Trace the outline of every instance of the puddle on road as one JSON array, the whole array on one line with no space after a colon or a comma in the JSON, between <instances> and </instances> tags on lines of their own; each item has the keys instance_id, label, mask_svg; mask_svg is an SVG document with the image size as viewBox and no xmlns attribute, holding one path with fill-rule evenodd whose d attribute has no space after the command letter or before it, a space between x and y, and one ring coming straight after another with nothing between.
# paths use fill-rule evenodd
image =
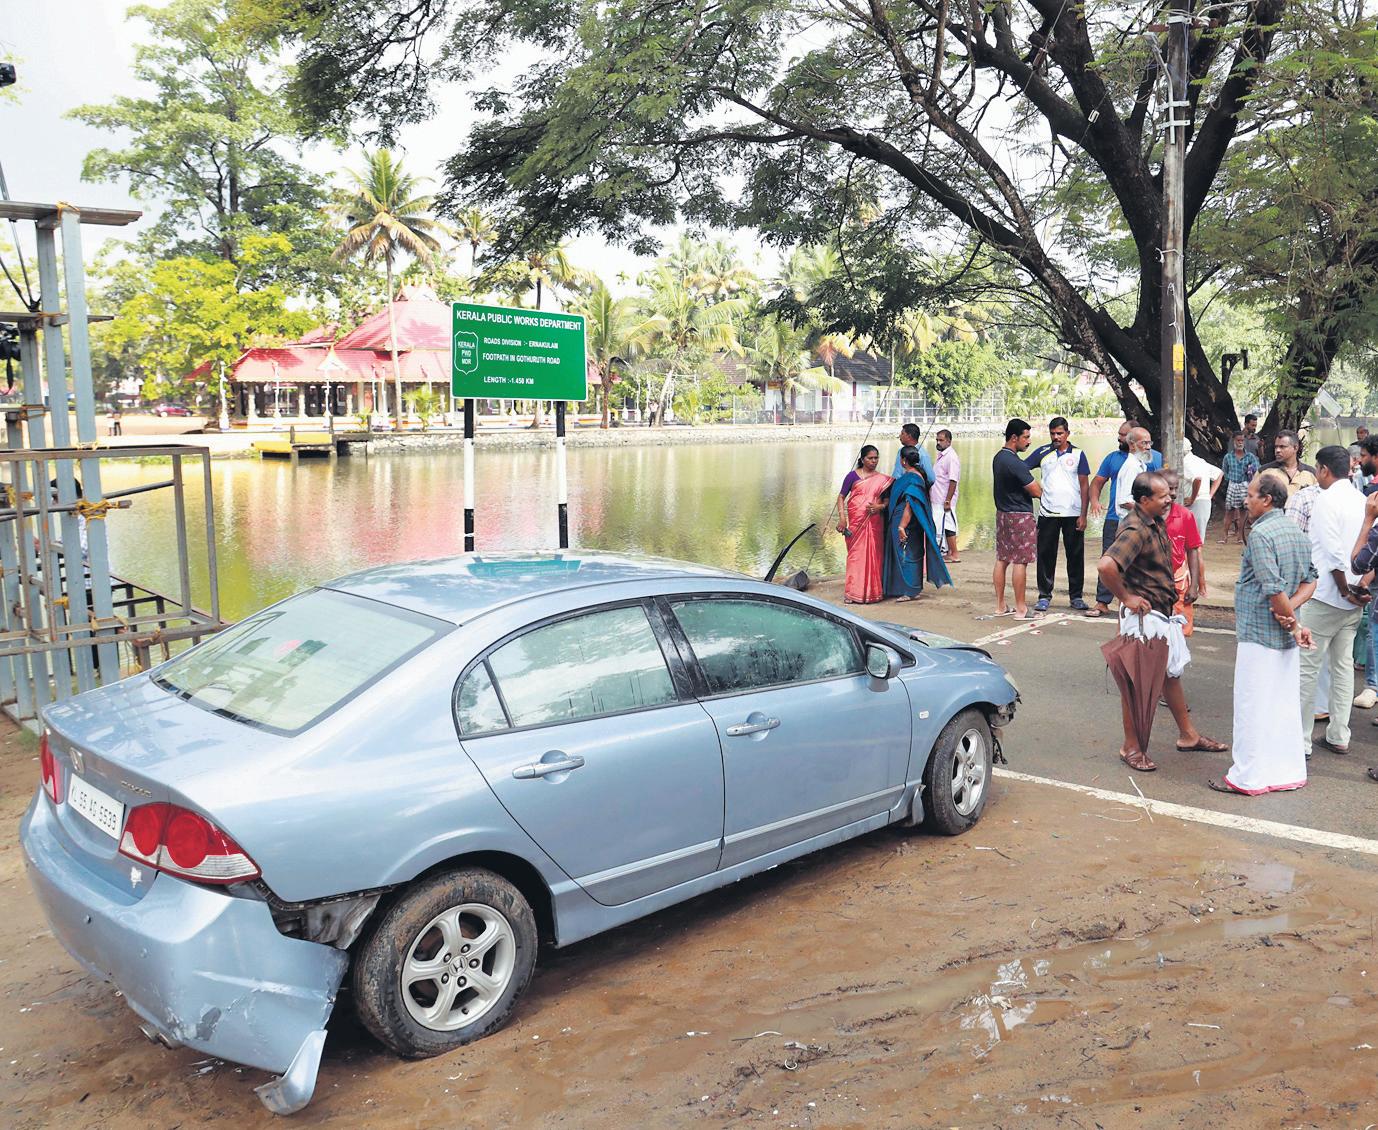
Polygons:
<instances>
[{"instance_id":1,"label":"puddle on road","mask_svg":"<svg viewBox=\"0 0 1378 1130\"><path fill-rule=\"evenodd\" d=\"M1296 881L1296 869L1291 865L1270 860L1229 861L1212 860L1200 863L1198 883L1204 888L1216 888L1224 886L1242 886L1251 892L1268 895L1288 894L1294 892Z\"/></svg>"}]
</instances>

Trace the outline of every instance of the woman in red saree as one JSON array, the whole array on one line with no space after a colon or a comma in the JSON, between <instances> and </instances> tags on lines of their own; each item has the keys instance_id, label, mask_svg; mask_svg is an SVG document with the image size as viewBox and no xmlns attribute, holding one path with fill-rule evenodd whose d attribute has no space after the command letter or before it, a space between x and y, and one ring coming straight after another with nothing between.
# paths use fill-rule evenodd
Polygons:
<instances>
[{"instance_id":1,"label":"woman in red saree","mask_svg":"<svg viewBox=\"0 0 1378 1130\"><path fill-rule=\"evenodd\" d=\"M844 480L837 504L839 519L837 529L847 540L846 576L844 592L845 603L875 603L883 598L883 565L885 553L885 503L881 496L893 479L877 470L879 455L876 446L867 444L862 448L856 467Z\"/></svg>"}]
</instances>

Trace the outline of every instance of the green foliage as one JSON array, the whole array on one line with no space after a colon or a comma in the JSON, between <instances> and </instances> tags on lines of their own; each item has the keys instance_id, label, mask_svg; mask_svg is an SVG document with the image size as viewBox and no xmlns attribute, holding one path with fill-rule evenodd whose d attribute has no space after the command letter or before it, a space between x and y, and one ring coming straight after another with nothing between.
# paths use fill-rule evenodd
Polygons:
<instances>
[{"instance_id":1,"label":"green foliage","mask_svg":"<svg viewBox=\"0 0 1378 1130\"><path fill-rule=\"evenodd\" d=\"M443 398L441 394L429 386L425 386L416 389L407 395L406 400L410 412L418 417L423 432L429 425L431 420L440 413L443 403Z\"/></svg>"},{"instance_id":2,"label":"green foliage","mask_svg":"<svg viewBox=\"0 0 1378 1130\"><path fill-rule=\"evenodd\" d=\"M680 383L672 401L676 419L690 424L717 423L732 420L732 400L735 390L721 370L708 369L701 375Z\"/></svg>"},{"instance_id":3,"label":"green foliage","mask_svg":"<svg viewBox=\"0 0 1378 1130\"><path fill-rule=\"evenodd\" d=\"M780 318L771 318L762 323L747 348L747 357L753 373L764 387L778 386L787 399L791 420L795 418L797 397L801 392L818 391L829 393L841 391L844 386L843 382L831 376L823 366L810 364L814 357L808 345L807 331L797 328Z\"/></svg>"},{"instance_id":4,"label":"green foliage","mask_svg":"<svg viewBox=\"0 0 1378 1130\"><path fill-rule=\"evenodd\" d=\"M107 345L114 350L128 349L135 356L144 379L144 397L153 400L177 391L217 386L222 371L232 364L249 344L299 336L315 322L310 313L289 309L287 293L276 283L257 289L241 289L238 267L227 261L181 257L160 262L149 268L132 268L123 282L131 292L106 332ZM242 240L241 253L249 271L259 254L281 254L281 248L274 245L285 237L248 235ZM204 364L209 370L193 378L193 371Z\"/></svg>"},{"instance_id":5,"label":"green foliage","mask_svg":"<svg viewBox=\"0 0 1378 1130\"><path fill-rule=\"evenodd\" d=\"M896 368L896 383L922 389L931 401L944 408L962 407L973 402L989 389L1004 385L1015 377L1011 365L990 346L978 342L938 340L925 350L915 352L898 360Z\"/></svg>"},{"instance_id":6,"label":"green foliage","mask_svg":"<svg viewBox=\"0 0 1378 1130\"><path fill-rule=\"evenodd\" d=\"M586 321L586 349L588 361L601 381L596 397L601 403L603 428L610 425L612 390L627 366L645 356L668 326L660 315L647 314L636 300L630 297L614 298L602 280L595 280L587 293L575 307L575 312L584 314Z\"/></svg>"},{"instance_id":7,"label":"green foliage","mask_svg":"<svg viewBox=\"0 0 1378 1130\"><path fill-rule=\"evenodd\" d=\"M237 264L244 239L255 232L287 234L294 250L290 260L259 256L257 283L279 282L310 287L313 274L333 274L322 235L324 191L321 179L282 152L299 129L284 103L285 70L280 64L276 38L248 33L232 17L232 0L175 0L165 7L137 6L128 15L146 25L148 40L137 47L133 73L150 93L75 108L69 115L127 143L93 150L86 158L82 177L92 181L125 181L134 197L161 204L158 221L141 243L146 252L165 257L192 256L225 258Z\"/></svg>"}]
</instances>

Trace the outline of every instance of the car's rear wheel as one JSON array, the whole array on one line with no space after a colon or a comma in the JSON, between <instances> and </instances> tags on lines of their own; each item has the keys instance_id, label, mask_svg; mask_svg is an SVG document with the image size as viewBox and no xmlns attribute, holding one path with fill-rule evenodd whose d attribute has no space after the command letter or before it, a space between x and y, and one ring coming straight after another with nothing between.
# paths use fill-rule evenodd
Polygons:
<instances>
[{"instance_id":1,"label":"car's rear wheel","mask_svg":"<svg viewBox=\"0 0 1378 1130\"><path fill-rule=\"evenodd\" d=\"M363 1025L388 1048L409 1059L439 1055L490 1034L505 1022L533 973L538 937L534 914L528 902L512 884L488 870L463 868L419 882L390 907L364 941L355 958L351 979L356 1010Z\"/></svg>"},{"instance_id":2,"label":"car's rear wheel","mask_svg":"<svg viewBox=\"0 0 1378 1130\"><path fill-rule=\"evenodd\" d=\"M987 719L978 709L967 709L950 720L938 737L924 773L924 799L925 826L943 835L958 835L978 823L986 803L993 764L993 740Z\"/></svg>"}]
</instances>

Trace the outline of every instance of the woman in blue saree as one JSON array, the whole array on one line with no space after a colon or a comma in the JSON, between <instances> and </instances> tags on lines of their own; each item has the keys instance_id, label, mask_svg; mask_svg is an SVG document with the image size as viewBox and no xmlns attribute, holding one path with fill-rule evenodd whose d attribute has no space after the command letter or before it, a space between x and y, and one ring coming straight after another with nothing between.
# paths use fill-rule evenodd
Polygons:
<instances>
[{"instance_id":1,"label":"woman in blue saree","mask_svg":"<svg viewBox=\"0 0 1378 1130\"><path fill-rule=\"evenodd\" d=\"M901 453L901 463L904 473L891 484L887 505L886 544L883 578L884 593L902 602L912 600L921 595L926 570L929 581L936 589L953 583L942 556L932 514L928 484L922 476L918 449L906 446Z\"/></svg>"}]
</instances>

